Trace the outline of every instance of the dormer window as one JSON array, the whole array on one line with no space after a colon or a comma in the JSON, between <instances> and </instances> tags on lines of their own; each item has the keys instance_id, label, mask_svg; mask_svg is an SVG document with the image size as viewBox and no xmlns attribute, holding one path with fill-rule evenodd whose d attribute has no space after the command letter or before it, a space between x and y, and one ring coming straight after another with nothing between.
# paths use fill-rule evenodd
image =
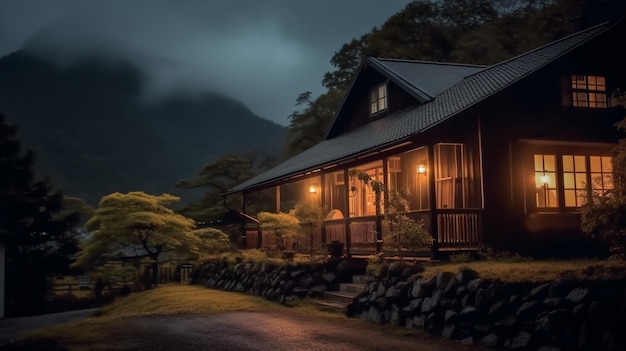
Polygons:
<instances>
[{"instance_id":1,"label":"dormer window","mask_svg":"<svg viewBox=\"0 0 626 351\"><path fill-rule=\"evenodd\" d=\"M387 87L385 82L373 88L370 92L370 115L373 115L387 108Z\"/></svg>"},{"instance_id":2,"label":"dormer window","mask_svg":"<svg viewBox=\"0 0 626 351\"><path fill-rule=\"evenodd\" d=\"M572 103L574 107L601 108L608 108L606 88L606 81L605 77L601 76L573 75L571 77Z\"/></svg>"}]
</instances>

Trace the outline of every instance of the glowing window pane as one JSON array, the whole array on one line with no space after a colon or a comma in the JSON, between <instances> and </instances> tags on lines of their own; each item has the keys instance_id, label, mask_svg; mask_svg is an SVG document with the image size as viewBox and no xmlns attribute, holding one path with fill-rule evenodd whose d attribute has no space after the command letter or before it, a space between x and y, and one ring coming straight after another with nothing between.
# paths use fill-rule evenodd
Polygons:
<instances>
[{"instance_id":1,"label":"glowing window pane","mask_svg":"<svg viewBox=\"0 0 626 351\"><path fill-rule=\"evenodd\" d=\"M562 157L563 161L563 170L566 172L570 172L574 171L574 159L572 155L565 155Z\"/></svg>"},{"instance_id":2,"label":"glowing window pane","mask_svg":"<svg viewBox=\"0 0 626 351\"><path fill-rule=\"evenodd\" d=\"M575 187L574 174L572 173L565 173L563 176L563 185L565 189L574 189Z\"/></svg>"},{"instance_id":3,"label":"glowing window pane","mask_svg":"<svg viewBox=\"0 0 626 351\"><path fill-rule=\"evenodd\" d=\"M604 156L604 157L601 158L602 166L602 170L605 172L612 172L613 169L612 164L612 159L613 158Z\"/></svg>"},{"instance_id":4,"label":"glowing window pane","mask_svg":"<svg viewBox=\"0 0 626 351\"><path fill-rule=\"evenodd\" d=\"M590 171L593 172L600 172L602 171L601 162L601 158L597 156L590 156Z\"/></svg>"},{"instance_id":5,"label":"glowing window pane","mask_svg":"<svg viewBox=\"0 0 626 351\"><path fill-rule=\"evenodd\" d=\"M575 166L575 170L579 172L584 172L586 169L585 160L585 156L575 156L574 158Z\"/></svg>"},{"instance_id":6,"label":"glowing window pane","mask_svg":"<svg viewBox=\"0 0 626 351\"><path fill-rule=\"evenodd\" d=\"M565 190L564 194L565 200L565 206L568 207L573 207L577 206L576 195L576 194L575 190Z\"/></svg>"},{"instance_id":7,"label":"glowing window pane","mask_svg":"<svg viewBox=\"0 0 626 351\"><path fill-rule=\"evenodd\" d=\"M556 171L556 165L555 160L557 158L553 155L544 155L544 170L547 171Z\"/></svg>"}]
</instances>

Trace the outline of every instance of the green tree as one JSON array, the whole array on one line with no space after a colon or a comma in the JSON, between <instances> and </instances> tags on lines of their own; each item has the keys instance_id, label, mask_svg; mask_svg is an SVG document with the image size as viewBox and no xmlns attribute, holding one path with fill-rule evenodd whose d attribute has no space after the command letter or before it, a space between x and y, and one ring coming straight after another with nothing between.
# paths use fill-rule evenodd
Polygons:
<instances>
[{"instance_id":1,"label":"green tree","mask_svg":"<svg viewBox=\"0 0 626 351\"><path fill-rule=\"evenodd\" d=\"M300 225L300 231L309 238L310 252L310 259L313 260L314 248L314 234L321 230L322 224L325 218L326 211L323 207L310 202L304 202L296 205L293 212L295 216L298 220Z\"/></svg>"},{"instance_id":2,"label":"green tree","mask_svg":"<svg viewBox=\"0 0 626 351\"><path fill-rule=\"evenodd\" d=\"M159 263L165 259L176 257L187 257L198 254L200 238L194 231L195 225L194 221L175 212L167 207L181 198L167 194L156 196L147 194L143 192L130 192L125 194L115 193L103 196L95 213L87 222L85 226L90 235L80 242L80 249L73 267L90 268L96 266L101 266L112 261L135 260L148 257L151 261L152 267L152 283L157 284Z\"/></svg>"},{"instance_id":3,"label":"green tree","mask_svg":"<svg viewBox=\"0 0 626 351\"><path fill-rule=\"evenodd\" d=\"M201 228L194 230L195 234L199 237L200 241L199 248L199 256L202 256L210 254L219 253L228 251L231 247L231 243L228 234L221 230L216 228L206 227L205 228Z\"/></svg>"},{"instance_id":4,"label":"green tree","mask_svg":"<svg viewBox=\"0 0 626 351\"><path fill-rule=\"evenodd\" d=\"M596 191L589 191L584 204L581 208L581 228L584 233L592 237L601 239L608 243L610 252L610 258L626 260L626 138L621 138L614 150L613 173L612 183L614 187L604 192ZM614 107L621 106L623 109L626 95L619 90L613 97L611 102ZM626 132L626 116L615 126L621 131ZM592 188L600 189L603 187L590 184ZM601 179L595 179L591 181L601 181Z\"/></svg>"},{"instance_id":5,"label":"green tree","mask_svg":"<svg viewBox=\"0 0 626 351\"><path fill-rule=\"evenodd\" d=\"M290 244L292 240L299 231L299 221L292 210L290 213L283 213L259 212L258 215L259 224L263 230L268 230L272 231L277 245L283 249L291 250Z\"/></svg>"},{"instance_id":6,"label":"green tree","mask_svg":"<svg viewBox=\"0 0 626 351\"><path fill-rule=\"evenodd\" d=\"M401 192L396 190L392 190L388 193L388 197L385 209L385 219L390 226L390 236L395 238L399 257L401 261L404 261L403 252L403 247L407 247L415 253L417 249L432 246L434 239L425 229L423 220L417 221L408 216L410 209L410 203L407 199L410 194L405 190Z\"/></svg>"},{"instance_id":7,"label":"green tree","mask_svg":"<svg viewBox=\"0 0 626 351\"><path fill-rule=\"evenodd\" d=\"M25 154L21 155L21 146L17 136L17 127L6 122L4 115L0 114L0 245L4 245L6 252L6 276L1 278L6 280L6 312L8 316L28 315L45 312L45 306L50 288L49 279L57 275L62 275L68 272L71 255L75 253L76 239L71 229L78 219L77 213L60 214L63 209L63 194L54 188L47 179L36 181L34 177L34 165L35 155L32 149L27 150Z\"/></svg>"},{"instance_id":8,"label":"green tree","mask_svg":"<svg viewBox=\"0 0 626 351\"><path fill-rule=\"evenodd\" d=\"M287 156L293 156L317 144L323 139L340 103L344 90L330 90L313 100L309 91L298 95L296 106L306 106L303 110L294 112L289 116L290 122L288 139L286 152Z\"/></svg>"}]
</instances>

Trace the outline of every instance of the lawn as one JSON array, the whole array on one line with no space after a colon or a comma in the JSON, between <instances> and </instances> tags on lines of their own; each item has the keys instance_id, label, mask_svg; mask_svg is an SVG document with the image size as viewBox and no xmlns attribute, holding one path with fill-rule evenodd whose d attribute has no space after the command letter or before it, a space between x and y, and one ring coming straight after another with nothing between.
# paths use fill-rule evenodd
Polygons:
<instances>
[{"instance_id":1,"label":"lawn","mask_svg":"<svg viewBox=\"0 0 626 351\"><path fill-rule=\"evenodd\" d=\"M117 299L112 303L103 307L97 315L80 322L61 325L24 334L22 338L18 340L13 350L39 350L37 349L80 351L92 350L92 345L101 344L106 340L113 340L125 334L124 325L129 318L195 313L213 313L243 311L249 311L254 312L287 310L312 316L317 316L346 322L350 319L340 314L322 311L304 301L297 307L287 307L258 296L210 289L199 285L172 284L158 287L150 290L134 293L128 296Z\"/></svg>"},{"instance_id":2,"label":"lawn","mask_svg":"<svg viewBox=\"0 0 626 351\"><path fill-rule=\"evenodd\" d=\"M605 280L622 279L626 277L626 262L617 260L601 260L587 259L565 260L532 260L528 259L511 262L497 260L472 261L455 263L435 264L425 265L424 277L430 277L444 271L456 273L463 268L468 268L477 272L482 279L493 279L508 282L525 282L540 283L552 281L562 277L568 277L578 280Z\"/></svg>"},{"instance_id":3,"label":"lawn","mask_svg":"<svg viewBox=\"0 0 626 351\"><path fill-rule=\"evenodd\" d=\"M350 319L341 314L322 311L306 301L295 307L289 308L259 296L209 289L199 285L175 284L177 285L164 285L151 290L134 293L126 297L118 298L112 303L102 307L98 315L76 324L59 326L26 334L26 341L22 341L22 345L29 345L34 348L23 347L17 350L35 349L44 344L53 344L45 349L79 351L91 350L90 345L101 343L104 338L114 338L124 336L124 326L127 319L137 317L191 313L214 313L236 311L264 311L286 309L299 313L333 319L342 323L348 322ZM624 279L626 270L626 261L578 260L543 261L517 258L513 259L493 259L485 260L426 264L422 276L430 277L444 271L455 272L468 268L476 271L482 279L496 279L509 282L518 282L522 281L540 283L566 276L581 280L602 279Z\"/></svg>"}]
</instances>

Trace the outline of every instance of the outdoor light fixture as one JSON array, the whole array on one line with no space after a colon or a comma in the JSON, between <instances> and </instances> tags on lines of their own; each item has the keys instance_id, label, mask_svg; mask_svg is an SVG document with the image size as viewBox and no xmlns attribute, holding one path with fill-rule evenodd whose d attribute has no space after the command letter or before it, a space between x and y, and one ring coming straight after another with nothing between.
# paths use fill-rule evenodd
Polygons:
<instances>
[{"instance_id":1,"label":"outdoor light fixture","mask_svg":"<svg viewBox=\"0 0 626 351\"><path fill-rule=\"evenodd\" d=\"M417 173L420 174L424 174L425 176L426 172L426 166L423 164L421 164L417 166Z\"/></svg>"},{"instance_id":2,"label":"outdoor light fixture","mask_svg":"<svg viewBox=\"0 0 626 351\"><path fill-rule=\"evenodd\" d=\"M313 194L316 193L317 193L317 187L314 185L310 185L309 188L309 193Z\"/></svg>"}]
</instances>

